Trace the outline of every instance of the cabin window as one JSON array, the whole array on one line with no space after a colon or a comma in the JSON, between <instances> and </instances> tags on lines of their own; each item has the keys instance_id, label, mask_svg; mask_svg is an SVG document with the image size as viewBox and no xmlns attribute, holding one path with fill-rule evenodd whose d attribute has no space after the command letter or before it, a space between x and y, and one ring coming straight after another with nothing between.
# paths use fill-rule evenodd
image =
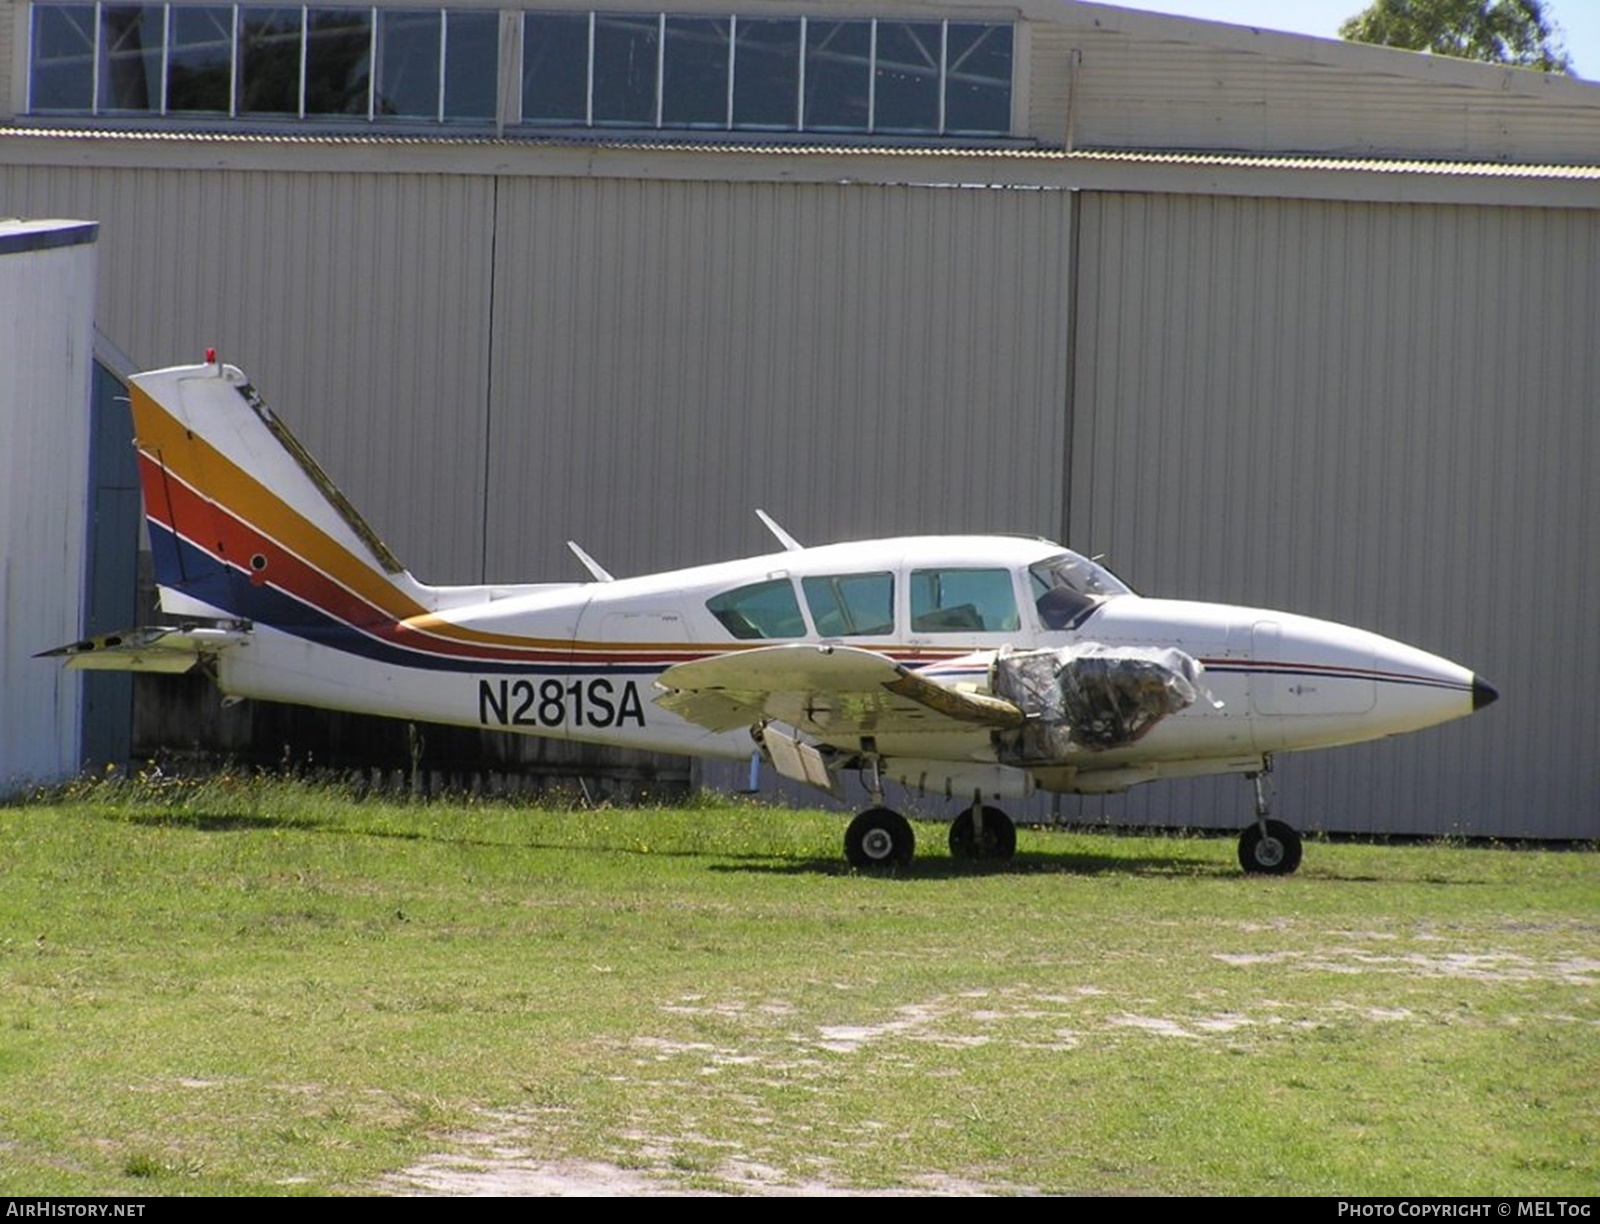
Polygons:
<instances>
[{"instance_id":1,"label":"cabin window","mask_svg":"<svg viewBox=\"0 0 1600 1224\"><path fill-rule=\"evenodd\" d=\"M804 578L802 584L806 602L819 635L824 637L879 636L891 634L894 628L893 576L889 573L816 576Z\"/></svg>"},{"instance_id":2,"label":"cabin window","mask_svg":"<svg viewBox=\"0 0 1600 1224\"><path fill-rule=\"evenodd\" d=\"M1107 599L1130 592L1128 587L1102 566L1069 551L1030 567L1031 592L1042 624L1048 630L1074 630Z\"/></svg>"},{"instance_id":3,"label":"cabin window","mask_svg":"<svg viewBox=\"0 0 1600 1224\"><path fill-rule=\"evenodd\" d=\"M742 640L806 637L807 629L792 583L785 577L750 585L717 595L707 601L706 607L732 636Z\"/></svg>"},{"instance_id":4,"label":"cabin window","mask_svg":"<svg viewBox=\"0 0 1600 1224\"><path fill-rule=\"evenodd\" d=\"M1011 573L1005 569L945 568L913 571L911 578L911 628L914 633L1008 632L1018 629L1020 625Z\"/></svg>"}]
</instances>

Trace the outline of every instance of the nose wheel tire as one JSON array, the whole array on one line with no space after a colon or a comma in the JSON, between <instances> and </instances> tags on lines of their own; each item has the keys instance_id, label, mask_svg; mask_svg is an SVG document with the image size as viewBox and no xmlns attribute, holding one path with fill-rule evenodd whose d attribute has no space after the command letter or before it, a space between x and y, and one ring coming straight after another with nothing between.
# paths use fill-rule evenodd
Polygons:
<instances>
[{"instance_id":1,"label":"nose wheel tire","mask_svg":"<svg viewBox=\"0 0 1600 1224\"><path fill-rule=\"evenodd\" d=\"M982 810L981 833L976 830L972 810L964 810L952 822L949 833L949 845L952 858L963 861L985 861L1002 862L1012 859L1016 849L1016 827L1006 813L997 808L984 806Z\"/></svg>"},{"instance_id":2,"label":"nose wheel tire","mask_svg":"<svg viewBox=\"0 0 1600 1224\"><path fill-rule=\"evenodd\" d=\"M1246 826L1239 840L1238 855L1241 866L1247 874L1287 875L1294 872L1301 863L1302 845L1300 835L1290 826L1278 820L1266 820L1264 832L1260 822Z\"/></svg>"},{"instance_id":3,"label":"nose wheel tire","mask_svg":"<svg viewBox=\"0 0 1600 1224\"><path fill-rule=\"evenodd\" d=\"M845 855L850 865L859 870L888 870L909 866L915 852L915 836L909 822L897 812L882 807L865 810L855 817L847 828L844 841Z\"/></svg>"}]
</instances>

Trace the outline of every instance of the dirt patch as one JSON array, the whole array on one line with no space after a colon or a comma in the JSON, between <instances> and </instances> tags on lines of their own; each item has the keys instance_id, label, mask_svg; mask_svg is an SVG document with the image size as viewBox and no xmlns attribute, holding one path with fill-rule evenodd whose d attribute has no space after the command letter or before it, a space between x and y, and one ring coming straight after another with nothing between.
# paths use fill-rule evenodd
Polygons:
<instances>
[{"instance_id":1,"label":"dirt patch","mask_svg":"<svg viewBox=\"0 0 1600 1224\"><path fill-rule=\"evenodd\" d=\"M1579 954L1541 962L1521 954L1499 953L1380 954L1357 948L1333 948L1307 952L1287 951L1260 953L1212 953L1213 958L1232 967L1278 965L1322 973L1359 974L1369 973L1471 979L1495 982L1522 981L1543 981L1582 986L1600 985L1600 961Z\"/></svg>"},{"instance_id":2,"label":"dirt patch","mask_svg":"<svg viewBox=\"0 0 1600 1224\"><path fill-rule=\"evenodd\" d=\"M690 1184L664 1170L628 1168L596 1161L534 1159L520 1138L528 1132L527 1123L513 1114L486 1115L484 1130L459 1136L457 1152L436 1154L381 1181L378 1193L410 1197L956 1197L1030 1196L1038 1192L1019 1187L987 1185L935 1174L913 1176L908 1185L884 1191L838 1186L814 1179L791 1181L779 1169L734 1155Z\"/></svg>"}]
</instances>

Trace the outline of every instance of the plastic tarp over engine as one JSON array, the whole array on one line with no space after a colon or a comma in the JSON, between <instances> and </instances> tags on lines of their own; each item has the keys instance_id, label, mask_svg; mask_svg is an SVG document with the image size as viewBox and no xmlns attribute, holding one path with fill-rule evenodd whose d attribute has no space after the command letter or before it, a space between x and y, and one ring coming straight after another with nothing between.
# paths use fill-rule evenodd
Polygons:
<instances>
[{"instance_id":1,"label":"plastic tarp over engine","mask_svg":"<svg viewBox=\"0 0 1600 1224\"><path fill-rule=\"evenodd\" d=\"M998 746L1003 762L1022 765L1063 762L1084 752L1105 751L1137 742L1165 717L1189 707L1200 697L1202 665L1193 657L1175 648L1108 648L1093 644L1055 649L1000 653L993 666L992 693L1016 703L1027 719L1021 728L998 733Z\"/></svg>"}]
</instances>

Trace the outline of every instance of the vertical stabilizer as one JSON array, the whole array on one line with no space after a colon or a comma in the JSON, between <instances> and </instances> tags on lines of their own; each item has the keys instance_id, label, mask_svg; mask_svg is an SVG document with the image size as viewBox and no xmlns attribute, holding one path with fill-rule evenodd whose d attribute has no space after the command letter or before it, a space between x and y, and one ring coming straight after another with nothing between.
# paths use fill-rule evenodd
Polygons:
<instances>
[{"instance_id":1,"label":"vertical stabilizer","mask_svg":"<svg viewBox=\"0 0 1600 1224\"><path fill-rule=\"evenodd\" d=\"M235 367L211 362L136 375L129 381L141 482L162 607L168 614L250 620L308 637L395 622L428 610L427 588L419 586Z\"/></svg>"}]
</instances>

